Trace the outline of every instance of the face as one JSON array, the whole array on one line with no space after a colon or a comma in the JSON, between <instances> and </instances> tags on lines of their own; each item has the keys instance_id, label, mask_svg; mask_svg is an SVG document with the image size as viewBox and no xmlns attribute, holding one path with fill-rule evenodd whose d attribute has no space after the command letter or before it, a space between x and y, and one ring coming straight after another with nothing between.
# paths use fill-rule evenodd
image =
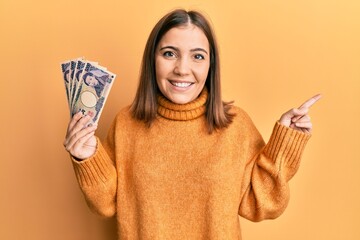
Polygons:
<instances>
[{"instance_id":1,"label":"face","mask_svg":"<svg viewBox=\"0 0 360 240\"><path fill-rule=\"evenodd\" d=\"M210 63L209 43L204 33L197 26L190 24L189 25L172 28L162 37L157 47L155 57L156 78L158 87L163 95L172 102L179 104L185 104L190 102L197 98L201 92L205 84L209 69Z\"/></svg>"},{"instance_id":2,"label":"face","mask_svg":"<svg viewBox=\"0 0 360 240\"><path fill-rule=\"evenodd\" d=\"M85 80L88 85L90 86L94 86L98 85L98 80L93 76L88 75Z\"/></svg>"}]
</instances>

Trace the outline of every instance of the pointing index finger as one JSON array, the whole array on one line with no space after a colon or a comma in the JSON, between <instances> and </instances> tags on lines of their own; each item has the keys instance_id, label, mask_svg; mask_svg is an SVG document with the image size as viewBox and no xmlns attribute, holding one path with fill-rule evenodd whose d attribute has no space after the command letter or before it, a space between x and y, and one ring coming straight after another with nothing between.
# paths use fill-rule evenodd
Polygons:
<instances>
[{"instance_id":1,"label":"pointing index finger","mask_svg":"<svg viewBox=\"0 0 360 240\"><path fill-rule=\"evenodd\" d=\"M322 97L321 94L318 94L309 99L300 106L299 108L309 108L315 103Z\"/></svg>"}]
</instances>

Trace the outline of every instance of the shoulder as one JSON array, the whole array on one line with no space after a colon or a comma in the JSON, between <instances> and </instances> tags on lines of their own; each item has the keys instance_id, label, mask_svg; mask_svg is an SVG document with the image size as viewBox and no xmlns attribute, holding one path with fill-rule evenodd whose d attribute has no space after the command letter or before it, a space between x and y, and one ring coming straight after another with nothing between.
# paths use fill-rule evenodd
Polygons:
<instances>
[{"instance_id":1,"label":"shoulder","mask_svg":"<svg viewBox=\"0 0 360 240\"><path fill-rule=\"evenodd\" d=\"M250 121L252 122L250 117L245 110L237 106L233 105L232 104L230 111L231 114L234 114L234 121L238 121L242 122L246 121Z\"/></svg>"},{"instance_id":2,"label":"shoulder","mask_svg":"<svg viewBox=\"0 0 360 240\"><path fill-rule=\"evenodd\" d=\"M131 107L132 106L128 105L120 110L116 115L114 121L115 126L116 124L116 128L125 128L140 127L138 126L145 124L141 121L137 120L132 116Z\"/></svg>"},{"instance_id":3,"label":"shoulder","mask_svg":"<svg viewBox=\"0 0 360 240\"><path fill-rule=\"evenodd\" d=\"M236 131L254 133L258 134L258 131L254 123L249 115L245 110L240 107L233 105L232 104L230 111L230 113L234 114L234 117L232 123L230 124L230 128L234 129Z\"/></svg>"},{"instance_id":4,"label":"shoulder","mask_svg":"<svg viewBox=\"0 0 360 240\"><path fill-rule=\"evenodd\" d=\"M125 107L124 107L121 109L120 110L116 115L115 120L117 121L121 121L131 118L131 114L130 105L129 105Z\"/></svg>"}]
</instances>

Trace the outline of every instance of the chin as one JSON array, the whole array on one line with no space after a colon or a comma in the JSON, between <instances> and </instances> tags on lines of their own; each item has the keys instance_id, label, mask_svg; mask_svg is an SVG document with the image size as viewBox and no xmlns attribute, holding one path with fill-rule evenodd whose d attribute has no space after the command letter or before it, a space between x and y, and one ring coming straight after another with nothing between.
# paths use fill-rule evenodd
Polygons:
<instances>
[{"instance_id":1,"label":"chin","mask_svg":"<svg viewBox=\"0 0 360 240\"><path fill-rule=\"evenodd\" d=\"M176 104L180 104L180 105L189 103L191 101L184 100L180 99L182 100L174 99L175 100L170 99L171 101L172 102Z\"/></svg>"},{"instance_id":2,"label":"chin","mask_svg":"<svg viewBox=\"0 0 360 240\"><path fill-rule=\"evenodd\" d=\"M177 104L186 104L194 100L190 97L170 97L169 100L174 103Z\"/></svg>"}]
</instances>

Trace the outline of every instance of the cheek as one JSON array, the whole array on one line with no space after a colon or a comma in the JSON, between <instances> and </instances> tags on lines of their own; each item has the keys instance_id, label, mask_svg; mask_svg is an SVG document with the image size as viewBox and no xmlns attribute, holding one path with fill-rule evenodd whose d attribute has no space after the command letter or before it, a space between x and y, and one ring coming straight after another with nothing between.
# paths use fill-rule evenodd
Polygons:
<instances>
[{"instance_id":1,"label":"cheek","mask_svg":"<svg viewBox=\"0 0 360 240\"><path fill-rule=\"evenodd\" d=\"M155 70L156 82L158 87L160 91L164 94L164 90L163 83L164 81L162 80L164 76L163 69L161 66L162 66L161 62L158 60L156 60L155 65Z\"/></svg>"},{"instance_id":2,"label":"cheek","mask_svg":"<svg viewBox=\"0 0 360 240\"><path fill-rule=\"evenodd\" d=\"M162 59L157 59L155 62L155 69L157 81L162 81L168 76L171 71L171 67L169 63L170 62L164 61L160 60Z\"/></svg>"},{"instance_id":3,"label":"cheek","mask_svg":"<svg viewBox=\"0 0 360 240\"><path fill-rule=\"evenodd\" d=\"M161 77L162 73L161 74L161 69L160 64L158 60L155 60L155 71L156 81L159 85L159 81Z\"/></svg>"},{"instance_id":4,"label":"cheek","mask_svg":"<svg viewBox=\"0 0 360 240\"><path fill-rule=\"evenodd\" d=\"M204 65L206 66L202 66L198 68L194 71L194 74L198 82L204 82L206 81L209 70L209 65Z\"/></svg>"}]
</instances>

